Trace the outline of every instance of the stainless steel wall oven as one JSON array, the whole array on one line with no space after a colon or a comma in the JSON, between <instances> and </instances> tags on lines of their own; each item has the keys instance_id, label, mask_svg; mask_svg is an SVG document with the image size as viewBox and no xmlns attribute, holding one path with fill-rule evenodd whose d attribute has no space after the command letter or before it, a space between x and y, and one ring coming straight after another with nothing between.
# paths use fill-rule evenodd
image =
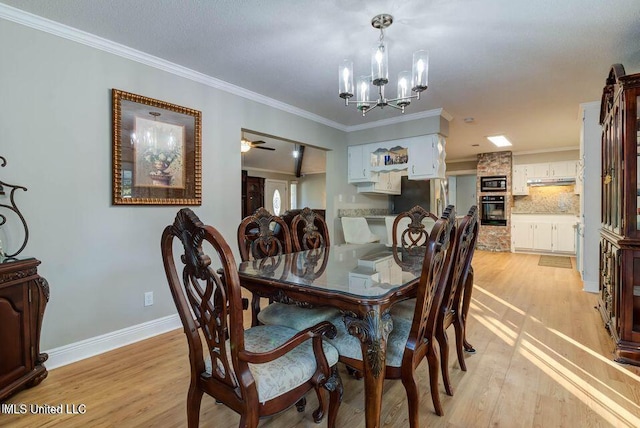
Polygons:
<instances>
[{"instance_id":1,"label":"stainless steel wall oven","mask_svg":"<svg viewBox=\"0 0 640 428\"><path fill-rule=\"evenodd\" d=\"M505 205L505 196L481 196L481 225L506 226L507 224Z\"/></svg>"}]
</instances>

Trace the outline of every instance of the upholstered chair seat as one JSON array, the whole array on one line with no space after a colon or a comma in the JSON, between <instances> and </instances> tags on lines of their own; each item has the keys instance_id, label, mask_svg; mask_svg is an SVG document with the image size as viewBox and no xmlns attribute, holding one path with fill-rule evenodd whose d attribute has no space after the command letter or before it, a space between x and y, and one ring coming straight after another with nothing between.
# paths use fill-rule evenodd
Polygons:
<instances>
[{"instance_id":1,"label":"upholstered chair seat","mask_svg":"<svg viewBox=\"0 0 640 428\"><path fill-rule=\"evenodd\" d=\"M338 309L326 306L310 308L302 308L295 305L275 302L261 309L258 315L258 320L261 324L268 325L284 325L297 330L303 330L319 323L320 322L329 320L339 315L340 311Z\"/></svg>"},{"instance_id":2,"label":"upholstered chair seat","mask_svg":"<svg viewBox=\"0 0 640 428\"><path fill-rule=\"evenodd\" d=\"M255 381L258 395L259 402L263 403L284 394L309 381L316 371L316 360L311 341L306 341L286 354L272 361L261 364L248 364L249 369ZM265 353L273 350L285 343L293 336L298 333L298 329L281 326L256 326L244 331L244 343L246 352ZM334 366L338 361L339 356L335 347L324 341L323 350L330 366ZM205 365L207 374L212 374L212 366L210 357L206 354ZM231 361L231 348L229 340L227 340L227 358ZM218 364L216 368L224 373L224 365Z\"/></svg>"},{"instance_id":3,"label":"upholstered chair seat","mask_svg":"<svg viewBox=\"0 0 640 428\"><path fill-rule=\"evenodd\" d=\"M402 318L397 319L393 318L393 329L387 339L386 365L390 367L401 367L406 344L408 339L412 324L412 319L407 320ZM337 328L337 335L329 341L338 351L341 357L349 358L361 361L362 357L361 344L359 339L349 334L343 321L342 316L337 316L329 321Z\"/></svg>"}]
</instances>

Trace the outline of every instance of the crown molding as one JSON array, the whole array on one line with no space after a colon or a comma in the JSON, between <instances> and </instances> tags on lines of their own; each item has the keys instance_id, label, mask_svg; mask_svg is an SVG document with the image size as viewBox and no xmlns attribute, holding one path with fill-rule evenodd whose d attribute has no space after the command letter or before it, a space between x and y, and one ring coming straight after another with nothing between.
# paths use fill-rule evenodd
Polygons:
<instances>
[{"instance_id":1,"label":"crown molding","mask_svg":"<svg viewBox=\"0 0 640 428\"><path fill-rule=\"evenodd\" d=\"M452 115L442 108L430 110L389 118L367 123L356 125L346 127L346 132L350 132L357 131L396 124L430 117L441 116L448 121L454 119Z\"/></svg>"},{"instance_id":2,"label":"crown molding","mask_svg":"<svg viewBox=\"0 0 640 428\"><path fill-rule=\"evenodd\" d=\"M210 87L215 88L264 105L314 121L339 130L346 131L346 126L307 111L212 77L149 54L97 36L93 34L8 6L0 3L0 18L7 20L69 40L106 52L156 68Z\"/></svg>"},{"instance_id":3,"label":"crown molding","mask_svg":"<svg viewBox=\"0 0 640 428\"><path fill-rule=\"evenodd\" d=\"M384 119L359 125L347 126L299 108L265 96L163 59L75 28L32 14L10 6L0 3L0 18L10 21L60 37L155 68L228 93L319 123L344 132L350 132L384 126L436 116L441 116L450 122L454 117L442 108Z\"/></svg>"},{"instance_id":4,"label":"crown molding","mask_svg":"<svg viewBox=\"0 0 640 428\"><path fill-rule=\"evenodd\" d=\"M534 150L524 151L517 151L519 152L512 151L512 155L515 156L533 154L537 154L554 152L571 151L579 150L580 149L579 145L575 146L571 146L554 148L546 148Z\"/></svg>"}]
</instances>

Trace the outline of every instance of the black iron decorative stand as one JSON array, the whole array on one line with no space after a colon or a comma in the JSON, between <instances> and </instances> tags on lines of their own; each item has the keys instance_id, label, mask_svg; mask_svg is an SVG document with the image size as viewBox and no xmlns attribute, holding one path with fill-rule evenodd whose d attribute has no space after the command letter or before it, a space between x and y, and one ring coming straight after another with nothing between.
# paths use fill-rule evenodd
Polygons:
<instances>
[{"instance_id":1,"label":"black iron decorative stand","mask_svg":"<svg viewBox=\"0 0 640 428\"><path fill-rule=\"evenodd\" d=\"M22 214L15 203L14 194L17 188L27 192L27 188L7 183L0 180L0 196L9 193L9 199L10 205L0 202L0 208L4 208L9 210L16 214L22 223L25 233L23 243L16 252L10 254L5 252L0 244L0 259L5 258L13 258L23 251L26 246L29 236L28 226ZM2 226L6 223L7 218L4 214L0 213L0 226ZM0 156L0 167L6 166L7 162L4 157ZM5 187L9 189L5 191Z\"/></svg>"}]
</instances>

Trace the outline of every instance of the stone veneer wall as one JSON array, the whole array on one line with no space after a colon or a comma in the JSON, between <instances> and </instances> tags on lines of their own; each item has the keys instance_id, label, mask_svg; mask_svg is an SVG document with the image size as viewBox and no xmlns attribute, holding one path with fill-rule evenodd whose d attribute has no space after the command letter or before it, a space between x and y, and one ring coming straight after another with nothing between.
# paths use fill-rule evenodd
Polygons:
<instances>
[{"instance_id":1,"label":"stone veneer wall","mask_svg":"<svg viewBox=\"0 0 640 428\"><path fill-rule=\"evenodd\" d=\"M481 210L480 202L481 196L488 195L505 195L505 215L507 219L507 226L498 226L480 225L480 229L477 244L477 248L482 250L506 252L510 251L511 245L510 227L512 175L512 152L502 152L484 153L478 155L477 174L477 190L479 209ZM480 176L506 175L507 179L507 192L480 192Z\"/></svg>"}]
</instances>

